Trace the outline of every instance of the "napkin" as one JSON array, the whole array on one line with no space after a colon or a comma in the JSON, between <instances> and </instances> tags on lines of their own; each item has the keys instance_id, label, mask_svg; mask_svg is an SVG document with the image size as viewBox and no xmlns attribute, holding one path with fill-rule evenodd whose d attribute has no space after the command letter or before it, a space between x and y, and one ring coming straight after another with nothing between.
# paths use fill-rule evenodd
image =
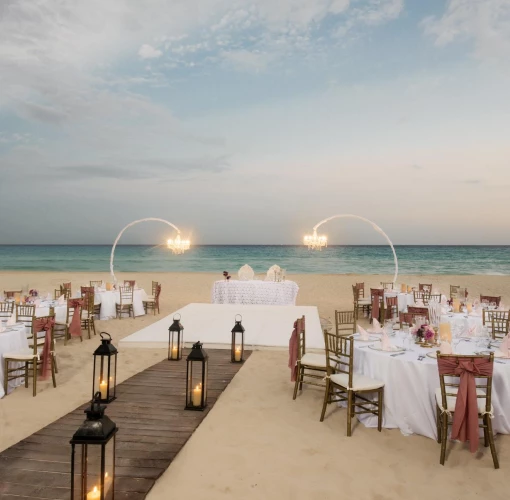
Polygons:
<instances>
[{"instance_id":1,"label":"napkin","mask_svg":"<svg viewBox=\"0 0 510 500\"><path fill-rule=\"evenodd\" d=\"M358 325L359 340L368 341L369 339L369 335L367 331L362 327Z\"/></svg>"},{"instance_id":2,"label":"napkin","mask_svg":"<svg viewBox=\"0 0 510 500\"><path fill-rule=\"evenodd\" d=\"M385 332L382 333L381 342L381 347L383 351L391 351L392 349L392 347L388 334Z\"/></svg>"},{"instance_id":3,"label":"napkin","mask_svg":"<svg viewBox=\"0 0 510 500\"><path fill-rule=\"evenodd\" d=\"M452 348L450 343L449 342L443 341L440 346L439 349L441 354L452 354Z\"/></svg>"},{"instance_id":4,"label":"napkin","mask_svg":"<svg viewBox=\"0 0 510 500\"><path fill-rule=\"evenodd\" d=\"M502 341L499 347L499 351L503 353L504 357L510 357L510 339L508 338L508 334L507 334Z\"/></svg>"},{"instance_id":5,"label":"napkin","mask_svg":"<svg viewBox=\"0 0 510 500\"><path fill-rule=\"evenodd\" d=\"M16 323L16 316L14 312L12 314L7 321L6 325L7 324L9 326L15 325Z\"/></svg>"},{"instance_id":6,"label":"napkin","mask_svg":"<svg viewBox=\"0 0 510 500\"><path fill-rule=\"evenodd\" d=\"M58 305L64 305L65 303L65 299L64 295L61 295L58 300Z\"/></svg>"},{"instance_id":7,"label":"napkin","mask_svg":"<svg viewBox=\"0 0 510 500\"><path fill-rule=\"evenodd\" d=\"M382 333L383 331L380 324L378 320L374 318L371 330L372 333Z\"/></svg>"}]
</instances>

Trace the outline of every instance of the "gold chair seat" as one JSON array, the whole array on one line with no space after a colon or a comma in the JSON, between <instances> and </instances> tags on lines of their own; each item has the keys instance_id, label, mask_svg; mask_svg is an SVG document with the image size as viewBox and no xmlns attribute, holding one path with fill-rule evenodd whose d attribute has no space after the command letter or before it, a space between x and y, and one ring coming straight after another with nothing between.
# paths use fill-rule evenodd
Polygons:
<instances>
[{"instance_id":1,"label":"gold chair seat","mask_svg":"<svg viewBox=\"0 0 510 500\"><path fill-rule=\"evenodd\" d=\"M447 411L451 412L455 412L456 400L456 396L447 396ZM478 413L482 414L486 412L486 402L485 397L481 398L477 398ZM444 411L444 409L442 406L442 401L441 388L437 388L435 392L436 403L441 410ZM456 387L448 387L446 392L458 393L458 388ZM476 390L478 396L485 396L485 392L480 389ZM492 404L491 406L491 413L493 410Z\"/></svg>"},{"instance_id":2,"label":"gold chair seat","mask_svg":"<svg viewBox=\"0 0 510 500\"><path fill-rule=\"evenodd\" d=\"M301 366L310 366L324 369L325 372L326 368L326 358L325 354L305 353L301 359Z\"/></svg>"},{"instance_id":3,"label":"gold chair seat","mask_svg":"<svg viewBox=\"0 0 510 500\"><path fill-rule=\"evenodd\" d=\"M83 309L81 318L82 320L89 319L89 317L93 317L94 315L94 313L90 313L89 311Z\"/></svg>"},{"instance_id":4,"label":"gold chair seat","mask_svg":"<svg viewBox=\"0 0 510 500\"><path fill-rule=\"evenodd\" d=\"M130 299L129 301L123 301L122 303L118 302L116 302L117 307L118 306L122 305L124 306L133 305L133 303Z\"/></svg>"},{"instance_id":5,"label":"gold chair seat","mask_svg":"<svg viewBox=\"0 0 510 500\"><path fill-rule=\"evenodd\" d=\"M25 349L23 350L5 353L4 353L2 358L17 361L31 361L40 357L35 354L32 349Z\"/></svg>"},{"instance_id":6,"label":"gold chair seat","mask_svg":"<svg viewBox=\"0 0 510 500\"><path fill-rule=\"evenodd\" d=\"M332 374L330 378L334 384L339 385L347 389L350 389L356 391L364 391L375 390L385 386L384 382L365 376L365 375L353 373L352 382L352 387L348 388L349 379L349 375L345 373Z\"/></svg>"}]
</instances>

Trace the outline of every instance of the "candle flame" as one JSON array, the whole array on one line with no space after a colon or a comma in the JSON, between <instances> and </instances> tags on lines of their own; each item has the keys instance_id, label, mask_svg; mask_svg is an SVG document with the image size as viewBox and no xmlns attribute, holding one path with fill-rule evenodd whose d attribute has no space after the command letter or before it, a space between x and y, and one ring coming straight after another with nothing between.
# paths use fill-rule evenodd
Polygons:
<instances>
[{"instance_id":1,"label":"candle flame","mask_svg":"<svg viewBox=\"0 0 510 500\"><path fill-rule=\"evenodd\" d=\"M97 486L94 486L93 491L95 493L99 492L98 491L98 490Z\"/></svg>"}]
</instances>

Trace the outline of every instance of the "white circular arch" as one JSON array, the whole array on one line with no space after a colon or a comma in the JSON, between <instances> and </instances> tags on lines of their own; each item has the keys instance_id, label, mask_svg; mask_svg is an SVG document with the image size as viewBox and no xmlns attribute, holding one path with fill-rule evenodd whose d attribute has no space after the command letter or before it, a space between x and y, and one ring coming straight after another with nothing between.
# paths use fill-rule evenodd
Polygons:
<instances>
[{"instance_id":1,"label":"white circular arch","mask_svg":"<svg viewBox=\"0 0 510 500\"><path fill-rule=\"evenodd\" d=\"M393 283L396 283L398 274L398 261L396 253L392 242L386 233L376 224L368 219L364 218L364 217L352 214L338 214L327 218L321 221L312 228L315 234L317 229L323 224L331 220L339 218L352 218L361 220L367 223L372 226L374 230L381 234L387 241L390 246L393 253L395 269L395 271L393 279Z\"/></svg>"},{"instance_id":2,"label":"white circular arch","mask_svg":"<svg viewBox=\"0 0 510 500\"><path fill-rule=\"evenodd\" d=\"M124 227L120 232L115 240L111 251L110 264L110 273L115 283L116 279L113 268L114 256L116 246L122 235L127 229L137 224L142 222L153 221L165 223L177 231L178 234L180 234L179 228L172 223L166 220L159 218L145 218L143 219L135 220Z\"/></svg>"}]
</instances>

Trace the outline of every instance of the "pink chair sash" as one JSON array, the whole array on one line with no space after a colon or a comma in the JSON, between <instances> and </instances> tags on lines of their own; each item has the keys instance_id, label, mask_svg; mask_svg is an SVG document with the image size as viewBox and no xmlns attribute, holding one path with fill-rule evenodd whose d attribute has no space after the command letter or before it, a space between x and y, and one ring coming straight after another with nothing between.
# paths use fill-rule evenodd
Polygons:
<instances>
[{"instance_id":1,"label":"pink chair sash","mask_svg":"<svg viewBox=\"0 0 510 500\"><path fill-rule=\"evenodd\" d=\"M299 333L299 327L301 322L300 318L294 322L294 328L291 335L289 342L289 359L288 366L291 370L291 381L295 383L297 376L297 363L298 355Z\"/></svg>"},{"instance_id":2,"label":"pink chair sash","mask_svg":"<svg viewBox=\"0 0 510 500\"><path fill-rule=\"evenodd\" d=\"M48 378L50 372L51 364L50 353L51 355L51 337L50 333L55 323L55 319L51 317L49 318L42 318L34 320L33 326L34 342L37 343L37 333L45 331L45 341L43 346L42 359L41 370L40 374L42 381Z\"/></svg>"},{"instance_id":3,"label":"pink chair sash","mask_svg":"<svg viewBox=\"0 0 510 500\"><path fill-rule=\"evenodd\" d=\"M83 303L83 299L69 299L68 304L69 302L69 308L74 308L73 317L69 326L69 332L71 336L81 336L81 319L80 321L81 314L81 310Z\"/></svg>"},{"instance_id":4,"label":"pink chair sash","mask_svg":"<svg viewBox=\"0 0 510 500\"><path fill-rule=\"evenodd\" d=\"M372 303L372 318L379 319L380 301L380 297L384 297L384 290L380 289L371 289L371 294L373 298Z\"/></svg>"},{"instance_id":5,"label":"pink chair sash","mask_svg":"<svg viewBox=\"0 0 510 500\"><path fill-rule=\"evenodd\" d=\"M438 367L440 375L452 374L460 376L460 380L454 415L451 435L451 439L457 439L463 442L470 440L470 449L473 453L477 451L479 439L478 406L476 390L476 376L492 376L493 370L493 365L488 358L458 358L453 356L451 357L442 357L438 358Z\"/></svg>"}]
</instances>

